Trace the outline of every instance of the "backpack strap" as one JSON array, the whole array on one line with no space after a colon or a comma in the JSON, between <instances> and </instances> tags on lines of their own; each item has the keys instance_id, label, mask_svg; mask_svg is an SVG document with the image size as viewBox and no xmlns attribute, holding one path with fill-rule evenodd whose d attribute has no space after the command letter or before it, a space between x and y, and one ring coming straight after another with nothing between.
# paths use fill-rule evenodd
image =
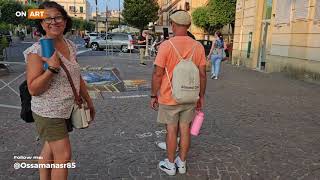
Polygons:
<instances>
[{"instance_id":1,"label":"backpack strap","mask_svg":"<svg viewBox=\"0 0 320 180\"><path fill-rule=\"evenodd\" d=\"M179 59L179 61L184 58L182 58L182 57L176 48L173 44L170 39L168 40L170 44L171 44L175 51ZM171 81L169 75L168 70L165 66L166 75L168 79L171 90L173 93L173 89Z\"/></svg>"},{"instance_id":2,"label":"backpack strap","mask_svg":"<svg viewBox=\"0 0 320 180\"><path fill-rule=\"evenodd\" d=\"M168 40L173 47L179 59L179 61L182 59L184 59L180 54L176 47L174 46L171 40ZM197 45L197 44L196 42L194 46L193 44L192 51L192 53L190 57L187 59L192 59Z\"/></svg>"},{"instance_id":3,"label":"backpack strap","mask_svg":"<svg viewBox=\"0 0 320 180\"><path fill-rule=\"evenodd\" d=\"M195 43L195 45L193 47L192 53L189 59L192 59L197 45L199 44Z\"/></svg>"},{"instance_id":4,"label":"backpack strap","mask_svg":"<svg viewBox=\"0 0 320 180\"><path fill-rule=\"evenodd\" d=\"M179 60L183 59L179 52L173 44L171 40L170 39L168 40L169 42L173 47L179 59Z\"/></svg>"},{"instance_id":5,"label":"backpack strap","mask_svg":"<svg viewBox=\"0 0 320 180\"><path fill-rule=\"evenodd\" d=\"M165 66L166 75L168 79L171 90L173 93L173 88L171 82L167 68Z\"/></svg>"}]
</instances>

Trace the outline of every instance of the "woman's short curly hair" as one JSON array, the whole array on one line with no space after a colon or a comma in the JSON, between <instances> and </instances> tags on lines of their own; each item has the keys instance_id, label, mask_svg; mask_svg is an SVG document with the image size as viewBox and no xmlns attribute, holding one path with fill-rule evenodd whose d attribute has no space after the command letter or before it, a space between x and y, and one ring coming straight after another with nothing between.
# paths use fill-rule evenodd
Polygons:
<instances>
[{"instance_id":1,"label":"woman's short curly hair","mask_svg":"<svg viewBox=\"0 0 320 180\"><path fill-rule=\"evenodd\" d=\"M46 1L39 5L39 9L43 9L54 8L58 10L65 19L67 21L65 29L63 33L64 34L66 34L72 27L72 20L63 7L59 4L53 1ZM44 29L42 28L41 24L42 20L36 20L37 28L42 35L46 35L46 33Z\"/></svg>"}]
</instances>

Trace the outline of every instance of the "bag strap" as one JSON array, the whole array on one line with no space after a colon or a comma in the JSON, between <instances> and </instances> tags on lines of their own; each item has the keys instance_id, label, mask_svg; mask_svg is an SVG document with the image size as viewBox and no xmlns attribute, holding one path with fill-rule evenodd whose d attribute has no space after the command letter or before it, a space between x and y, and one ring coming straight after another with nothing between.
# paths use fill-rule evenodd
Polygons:
<instances>
[{"instance_id":1,"label":"bag strap","mask_svg":"<svg viewBox=\"0 0 320 180\"><path fill-rule=\"evenodd\" d=\"M171 40L170 39L168 40L173 47L179 59L179 62L182 58L183 59L179 52L173 44Z\"/></svg>"},{"instance_id":2,"label":"bag strap","mask_svg":"<svg viewBox=\"0 0 320 180\"><path fill-rule=\"evenodd\" d=\"M173 88L171 82L167 68L165 66L166 75L168 79L171 90L173 93Z\"/></svg>"},{"instance_id":3,"label":"bag strap","mask_svg":"<svg viewBox=\"0 0 320 180\"><path fill-rule=\"evenodd\" d=\"M66 67L62 61L63 60L60 60L61 64L61 66L66 73L68 80L70 84L75 98L75 102L80 106L82 104L82 100L78 94L75 87L71 76L69 72Z\"/></svg>"},{"instance_id":4,"label":"bag strap","mask_svg":"<svg viewBox=\"0 0 320 180\"><path fill-rule=\"evenodd\" d=\"M192 59L197 45L197 43L195 43L195 45L193 47L192 53L189 59Z\"/></svg>"},{"instance_id":5,"label":"bag strap","mask_svg":"<svg viewBox=\"0 0 320 180\"><path fill-rule=\"evenodd\" d=\"M83 104L82 98L78 94L73 82L72 78L68 70L64 64L60 58L60 60L61 66L66 73L67 77L67 78L72 89L75 99L76 104L80 106L81 106L82 102ZM65 39L65 41L68 45L69 47L70 45L72 52L70 53L75 53L73 48L74 48L69 41L69 39ZM76 60L77 62L77 59Z\"/></svg>"},{"instance_id":6,"label":"bag strap","mask_svg":"<svg viewBox=\"0 0 320 180\"><path fill-rule=\"evenodd\" d=\"M176 47L174 45L171 40L168 40L173 47L179 59L179 61L182 59L184 59L180 54ZM192 59L197 45L197 43L195 43L192 48L192 53L190 57L188 58L191 59Z\"/></svg>"}]
</instances>

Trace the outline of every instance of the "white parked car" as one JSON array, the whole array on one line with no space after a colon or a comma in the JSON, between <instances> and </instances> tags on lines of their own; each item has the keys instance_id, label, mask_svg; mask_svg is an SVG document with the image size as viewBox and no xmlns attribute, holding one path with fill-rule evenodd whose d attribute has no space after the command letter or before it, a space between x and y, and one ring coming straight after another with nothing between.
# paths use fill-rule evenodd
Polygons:
<instances>
[{"instance_id":1,"label":"white parked car","mask_svg":"<svg viewBox=\"0 0 320 180\"><path fill-rule=\"evenodd\" d=\"M134 48L134 42L133 38L131 34L121 33L109 33L107 36L107 40L106 37L99 37L92 41L91 42L91 46L92 50L96 51L98 50L102 50L106 48L106 46L107 44L109 49L110 48L121 50L123 52L129 52L129 50L133 50Z\"/></svg>"}]
</instances>

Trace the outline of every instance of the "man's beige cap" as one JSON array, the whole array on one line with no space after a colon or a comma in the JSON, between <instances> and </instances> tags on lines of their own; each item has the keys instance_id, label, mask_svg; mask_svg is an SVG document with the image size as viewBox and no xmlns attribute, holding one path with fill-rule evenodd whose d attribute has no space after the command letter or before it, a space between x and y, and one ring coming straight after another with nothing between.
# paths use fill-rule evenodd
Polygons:
<instances>
[{"instance_id":1,"label":"man's beige cap","mask_svg":"<svg viewBox=\"0 0 320 180\"><path fill-rule=\"evenodd\" d=\"M178 11L176 12L170 16L171 21L172 21L180 25L190 25L191 23L191 18L188 12L184 11Z\"/></svg>"}]
</instances>

